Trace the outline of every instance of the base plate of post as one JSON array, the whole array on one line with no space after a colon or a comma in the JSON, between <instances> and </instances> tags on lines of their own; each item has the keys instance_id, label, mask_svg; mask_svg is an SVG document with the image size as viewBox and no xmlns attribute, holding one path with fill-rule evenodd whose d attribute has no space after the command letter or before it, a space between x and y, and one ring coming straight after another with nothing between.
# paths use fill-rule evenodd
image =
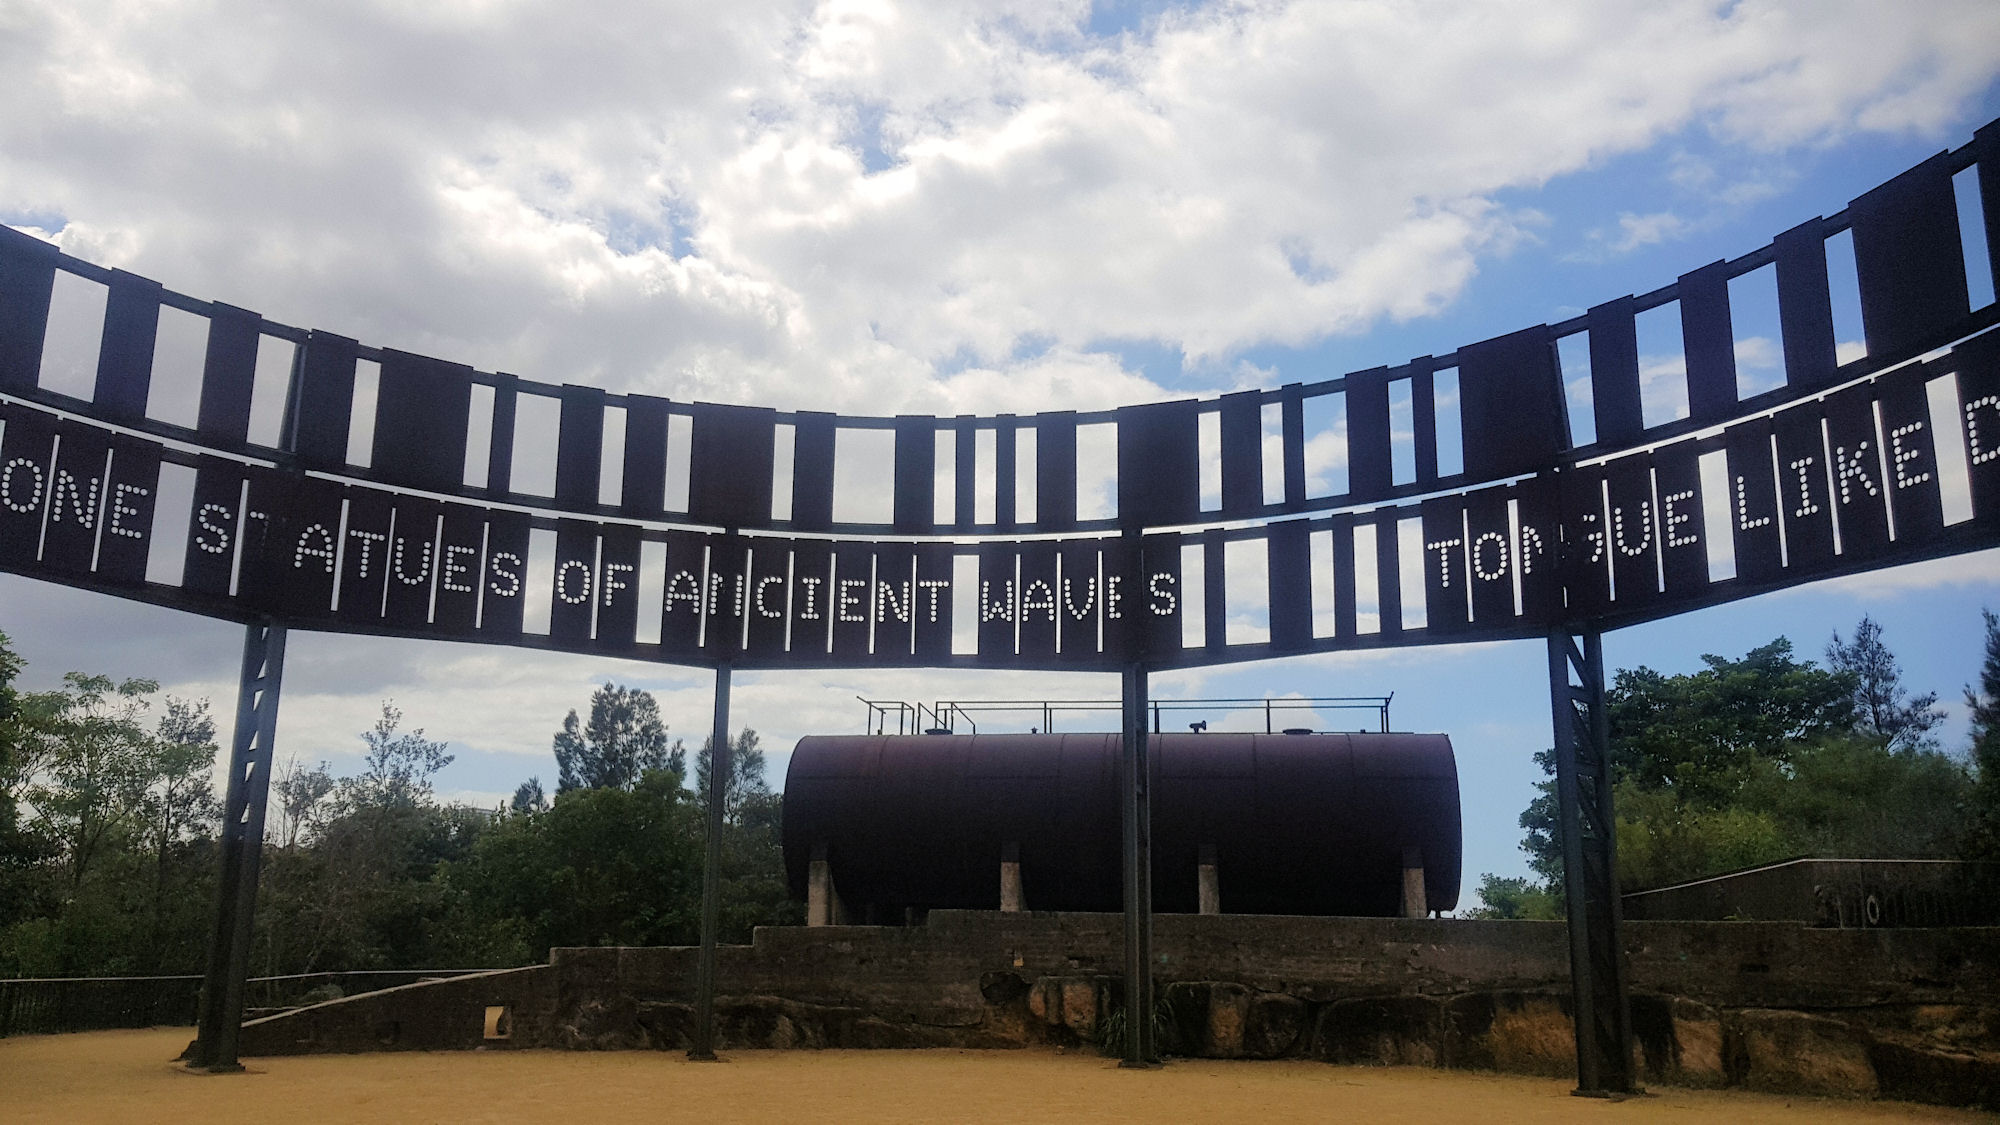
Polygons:
<instances>
[{"instance_id":1,"label":"base plate of post","mask_svg":"<svg viewBox=\"0 0 2000 1125\"><path fill-rule=\"evenodd\" d=\"M1616 1102L1637 1098L1652 1097L1643 1087L1636 1087L1629 1091L1589 1090L1579 1088L1571 1091L1572 1096L1599 1099Z\"/></svg>"},{"instance_id":2,"label":"base plate of post","mask_svg":"<svg viewBox=\"0 0 2000 1125\"><path fill-rule=\"evenodd\" d=\"M175 1060L168 1064L168 1069L177 1074L201 1077L232 1074L261 1073L240 1063L220 1064L213 1065L184 1060Z\"/></svg>"}]
</instances>

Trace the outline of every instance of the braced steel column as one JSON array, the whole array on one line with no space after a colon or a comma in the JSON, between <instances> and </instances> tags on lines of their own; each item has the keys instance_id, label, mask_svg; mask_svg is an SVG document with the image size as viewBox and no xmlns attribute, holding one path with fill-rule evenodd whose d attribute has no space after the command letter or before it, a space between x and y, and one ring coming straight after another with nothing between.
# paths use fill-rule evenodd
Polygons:
<instances>
[{"instance_id":1,"label":"braced steel column","mask_svg":"<svg viewBox=\"0 0 2000 1125\"><path fill-rule=\"evenodd\" d=\"M719 872L726 797L732 770L732 750L728 736L731 667L725 664L716 669L710 760L705 796L707 804L706 850L704 859L701 940L696 981L696 1008L688 1056L691 1060L714 1061L714 1002L719 920Z\"/></svg>"},{"instance_id":2,"label":"braced steel column","mask_svg":"<svg viewBox=\"0 0 2000 1125\"><path fill-rule=\"evenodd\" d=\"M1150 752L1148 730L1148 674L1143 664L1133 663L1123 670L1123 730L1121 764L1121 819L1123 831L1123 874L1126 1036L1121 1067L1146 1067L1160 1061L1152 1020L1153 994L1151 941L1152 929L1150 844Z\"/></svg>"},{"instance_id":3,"label":"braced steel column","mask_svg":"<svg viewBox=\"0 0 2000 1125\"><path fill-rule=\"evenodd\" d=\"M1572 979L1579 1096L1615 1096L1635 1092L1631 1028L1621 933L1622 912L1618 892L1601 635L1592 629L1577 636L1560 629L1549 636L1548 649Z\"/></svg>"},{"instance_id":4,"label":"braced steel column","mask_svg":"<svg viewBox=\"0 0 2000 1125\"><path fill-rule=\"evenodd\" d=\"M190 1066L215 1071L239 1071L238 1051L250 950L287 629L267 622L250 624L246 629L236 717L232 736L220 837L221 855L215 923L200 1004L197 1038L183 1057Z\"/></svg>"}]
</instances>

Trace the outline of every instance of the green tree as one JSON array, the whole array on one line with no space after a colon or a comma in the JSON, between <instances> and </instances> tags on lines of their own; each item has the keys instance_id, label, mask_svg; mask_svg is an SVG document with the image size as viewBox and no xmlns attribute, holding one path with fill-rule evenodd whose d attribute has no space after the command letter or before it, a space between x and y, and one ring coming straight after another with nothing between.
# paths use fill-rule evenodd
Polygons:
<instances>
[{"instance_id":1,"label":"green tree","mask_svg":"<svg viewBox=\"0 0 2000 1125\"><path fill-rule=\"evenodd\" d=\"M538 777L531 777L517 788L510 801L510 811L516 815L539 813L550 807Z\"/></svg>"},{"instance_id":2,"label":"green tree","mask_svg":"<svg viewBox=\"0 0 2000 1125\"><path fill-rule=\"evenodd\" d=\"M1519 816L1518 823L1525 833L1520 849L1528 856L1529 866L1553 893L1560 894L1564 885L1563 854L1560 832L1559 804L1554 781L1555 766L1554 749L1545 749L1534 754L1535 762L1545 776L1544 780L1536 782L1537 794Z\"/></svg>"},{"instance_id":3,"label":"green tree","mask_svg":"<svg viewBox=\"0 0 2000 1125\"><path fill-rule=\"evenodd\" d=\"M211 900L214 730L205 703L169 698L155 722L152 716L153 681L70 673L58 690L14 696L10 739L26 753L9 755L11 762L26 763L25 794L34 838L45 846L30 865L8 864L8 890L36 887L19 919L0 936L0 963L9 971L36 974L167 972L195 969L201 953L202 907Z\"/></svg>"},{"instance_id":4,"label":"green tree","mask_svg":"<svg viewBox=\"0 0 2000 1125\"><path fill-rule=\"evenodd\" d=\"M11 641L4 632L0 632L0 847L4 847L19 823L19 801L29 773L28 743L33 739L26 729L14 683L25 667L25 663L11 648Z\"/></svg>"},{"instance_id":5,"label":"green tree","mask_svg":"<svg viewBox=\"0 0 2000 1125\"><path fill-rule=\"evenodd\" d=\"M670 748L655 698L647 691L607 683L592 694L589 723L581 725L576 710L570 710L552 742L559 769L558 793L580 788L632 788L648 771L664 769L677 774L684 772L684 752L678 742Z\"/></svg>"},{"instance_id":6,"label":"green tree","mask_svg":"<svg viewBox=\"0 0 2000 1125\"><path fill-rule=\"evenodd\" d=\"M7 923L40 918L53 909L54 898L50 867L57 854L56 844L33 823L23 821L19 809L34 771L34 759L46 742L41 736L36 716L22 706L23 701L13 684L25 667L4 633L0 633L0 976L19 975L22 967L13 951L16 943Z\"/></svg>"},{"instance_id":7,"label":"green tree","mask_svg":"<svg viewBox=\"0 0 2000 1125\"><path fill-rule=\"evenodd\" d=\"M256 958L271 973L345 969L419 967L474 954L480 943L455 931L461 916L438 877L441 865L464 857L495 818L492 812L436 803L432 777L452 760L444 741L427 739L423 728L402 732L403 712L386 700L375 724L360 736L367 748L361 773L331 782L332 796L326 797L325 770L290 769L280 788L301 811L287 818L291 832L311 823L310 835L296 845L269 849L260 888Z\"/></svg>"},{"instance_id":8,"label":"green tree","mask_svg":"<svg viewBox=\"0 0 2000 1125\"><path fill-rule=\"evenodd\" d=\"M1982 610L1985 627L1983 658L1976 687L1967 684L1964 691L1969 714L1970 756L1975 781L1970 801L1972 825L1965 850L1966 857L2000 862L2000 619L1991 610Z\"/></svg>"},{"instance_id":9,"label":"green tree","mask_svg":"<svg viewBox=\"0 0 2000 1125\"><path fill-rule=\"evenodd\" d=\"M1836 631L1826 652L1827 665L1835 672L1849 676L1853 684L1852 704L1856 731L1881 739L1888 747L1905 751L1936 746L1929 732L1945 719L1945 711L1936 707L1937 692L1913 696L1901 685L1901 668L1882 640L1880 626L1865 614L1855 629L1852 642L1843 642Z\"/></svg>"},{"instance_id":10,"label":"green tree","mask_svg":"<svg viewBox=\"0 0 2000 1125\"><path fill-rule=\"evenodd\" d=\"M559 944L686 943L697 940L705 824L700 799L684 788L683 755L669 746L649 695L606 685L607 715L576 734L586 750L640 769L638 777L601 788L575 787L550 805L536 778L522 785L510 807L486 810L439 803L433 779L451 759L447 743L404 728L404 715L389 701L363 738L365 761L353 776L336 778L327 763L288 762L272 781L272 819L259 895L254 965L270 974L349 969L521 964ZM21 663L0 636L0 908L0 976L187 972L199 969L213 900L216 725L204 702L155 697L152 682L72 674L56 692L15 692ZM779 844L781 801L767 786L757 735L747 730L737 736L722 846L723 939L745 941L755 926L799 921L800 908L788 900Z\"/></svg>"},{"instance_id":11,"label":"green tree","mask_svg":"<svg viewBox=\"0 0 2000 1125\"><path fill-rule=\"evenodd\" d=\"M1482 875L1479 890L1481 905L1464 912L1464 917L1478 919L1556 920L1564 916L1561 896L1547 886L1526 878L1504 877L1489 873Z\"/></svg>"},{"instance_id":12,"label":"green tree","mask_svg":"<svg viewBox=\"0 0 2000 1125\"><path fill-rule=\"evenodd\" d=\"M1716 655L1703 655L1701 671L1670 677L1645 667L1617 672L1605 698L1610 731L1609 754L1615 777L1649 789L1671 789L1694 801L1727 799L1759 761L1786 762L1795 748L1822 736L1848 729L1853 723L1851 677L1793 659L1791 642L1781 637L1733 661Z\"/></svg>"},{"instance_id":13,"label":"green tree","mask_svg":"<svg viewBox=\"0 0 2000 1125\"><path fill-rule=\"evenodd\" d=\"M465 914L441 879L445 865L464 859L496 820L491 811L425 801L421 803L338 805L308 845L267 850L258 906L255 960L270 974L349 969L430 967L469 956L479 963L482 935L461 925Z\"/></svg>"},{"instance_id":14,"label":"green tree","mask_svg":"<svg viewBox=\"0 0 2000 1125\"><path fill-rule=\"evenodd\" d=\"M40 765L26 792L39 823L60 845L63 876L72 887L80 885L121 833L143 817L142 807L149 784L149 756L155 745L143 726L149 695L159 688L156 681L134 678L115 683L110 677L71 672L64 676L65 688L32 696L24 704L39 713Z\"/></svg>"},{"instance_id":15,"label":"green tree","mask_svg":"<svg viewBox=\"0 0 2000 1125\"><path fill-rule=\"evenodd\" d=\"M1776 838L1756 817L1715 818L1759 771L1784 767L1799 747L1852 726L1851 678L1793 659L1791 643L1781 637L1734 660L1706 654L1697 672L1669 676L1645 667L1617 671L1606 693L1615 807L1621 822L1643 825L1642 830L1619 829L1621 872L1710 869L1734 859L1765 856ZM1552 749L1535 755L1547 779L1519 819L1531 867L1553 889L1561 886L1562 860Z\"/></svg>"},{"instance_id":16,"label":"green tree","mask_svg":"<svg viewBox=\"0 0 2000 1125\"><path fill-rule=\"evenodd\" d=\"M362 774L343 781L340 787L342 798L350 806L362 805L412 807L430 803L432 795L432 777L455 758L446 752L447 742L426 740L423 728L397 733L404 713L389 700L383 700L380 716L371 729L360 736L367 746Z\"/></svg>"},{"instance_id":17,"label":"green tree","mask_svg":"<svg viewBox=\"0 0 2000 1125\"><path fill-rule=\"evenodd\" d=\"M155 959L165 956L171 916L189 897L177 893L176 854L209 837L208 829L218 813L211 778L216 754L215 725L206 700L191 701L169 696L157 725L147 785L141 802L153 867L152 952ZM199 848L195 860L210 859L208 848Z\"/></svg>"},{"instance_id":18,"label":"green tree","mask_svg":"<svg viewBox=\"0 0 2000 1125\"><path fill-rule=\"evenodd\" d=\"M575 788L560 794L546 813L507 818L480 837L464 860L451 864L445 878L462 901L477 904L489 929L515 936L525 957L544 959L551 946L689 944L698 939L702 858L700 815L671 770L652 770L631 788Z\"/></svg>"},{"instance_id":19,"label":"green tree","mask_svg":"<svg viewBox=\"0 0 2000 1125\"><path fill-rule=\"evenodd\" d=\"M766 761L757 732L746 727L731 742L730 776L725 784L720 897L721 931L733 940L747 940L755 926L803 923L803 908L791 900L784 869L781 839L782 797L772 792L766 777ZM712 764L712 738L705 739L696 761L695 805L706 810L707 783Z\"/></svg>"},{"instance_id":20,"label":"green tree","mask_svg":"<svg viewBox=\"0 0 2000 1125\"><path fill-rule=\"evenodd\" d=\"M727 822L736 823L747 806L769 798L771 791L765 775L765 759L758 734L753 729L745 728L731 742L730 775L724 779L724 814ZM694 785L696 802L706 804L713 755L713 736L704 739L697 758Z\"/></svg>"},{"instance_id":21,"label":"green tree","mask_svg":"<svg viewBox=\"0 0 2000 1125\"><path fill-rule=\"evenodd\" d=\"M1937 750L1920 747L1896 750L1871 732L1824 737L1796 755L1788 772L1771 771L1753 781L1743 793L1742 806L1766 812L1781 828L1788 853L1880 858L1944 858L1960 850L1969 827L1968 809L1974 783L1963 762Z\"/></svg>"},{"instance_id":22,"label":"green tree","mask_svg":"<svg viewBox=\"0 0 2000 1125\"><path fill-rule=\"evenodd\" d=\"M1697 672L1670 676L1645 668L1618 671L1606 695L1620 882L1627 889L1656 886L1804 854L1846 855L1885 858L1950 854L1962 837L1970 780L1961 766L1921 742L1928 701L1908 698L1877 629L1866 617L1853 645L1837 645L1849 665L1831 670L1797 660L1783 637L1734 661L1708 654ZM1551 779L1520 817L1531 865L1551 891L1560 891L1562 871L1557 803ZM1857 699L1887 701L1873 717L1858 715ZM1552 750L1536 755L1545 773L1554 774ZM1860 685L1872 677L1872 694L1863 696Z\"/></svg>"},{"instance_id":23,"label":"green tree","mask_svg":"<svg viewBox=\"0 0 2000 1125\"><path fill-rule=\"evenodd\" d=\"M274 823L275 834L271 842L279 847L291 848L310 840L323 826L330 811L330 799L338 786L329 763L323 761L308 769L296 758L291 758L274 780L271 795L276 816Z\"/></svg>"},{"instance_id":24,"label":"green tree","mask_svg":"<svg viewBox=\"0 0 2000 1125\"><path fill-rule=\"evenodd\" d=\"M1644 788L1626 780L1614 787L1618 873L1621 889L1631 890L1672 884L1711 874L1753 866L1796 854L1782 826L1765 810L1734 802L1691 802L1668 790Z\"/></svg>"}]
</instances>

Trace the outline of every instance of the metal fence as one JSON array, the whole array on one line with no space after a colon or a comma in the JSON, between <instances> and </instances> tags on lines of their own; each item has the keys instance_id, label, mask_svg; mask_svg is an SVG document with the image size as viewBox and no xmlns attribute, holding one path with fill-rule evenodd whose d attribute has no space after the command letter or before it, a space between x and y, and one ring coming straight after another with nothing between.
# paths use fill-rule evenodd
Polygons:
<instances>
[{"instance_id":1,"label":"metal fence","mask_svg":"<svg viewBox=\"0 0 2000 1125\"><path fill-rule=\"evenodd\" d=\"M194 1024L202 978L198 976L158 976L150 977L22 979L0 980L0 1036L96 1029Z\"/></svg>"},{"instance_id":2,"label":"metal fence","mask_svg":"<svg viewBox=\"0 0 2000 1125\"><path fill-rule=\"evenodd\" d=\"M0 979L0 1036L156 1026L193 1026L196 1020L203 977L196 975L169 976ZM332 997L333 993L348 996L424 981L487 971L480 969L331 972L250 978L245 1014L258 1015Z\"/></svg>"}]
</instances>

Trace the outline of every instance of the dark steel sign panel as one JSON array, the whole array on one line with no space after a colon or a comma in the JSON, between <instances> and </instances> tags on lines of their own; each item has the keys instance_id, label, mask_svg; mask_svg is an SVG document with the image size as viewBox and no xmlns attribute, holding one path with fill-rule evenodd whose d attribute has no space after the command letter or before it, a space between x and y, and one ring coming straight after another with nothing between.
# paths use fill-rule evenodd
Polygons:
<instances>
[{"instance_id":1,"label":"dark steel sign panel","mask_svg":"<svg viewBox=\"0 0 2000 1125\"><path fill-rule=\"evenodd\" d=\"M1136 660L1167 668L1324 650L1540 635L1557 626L1618 626L1823 577L2000 545L2000 309L1973 306L1970 244L1995 245L2000 193L1985 192L1973 231L1961 230L1952 177L1969 168L2000 184L2000 123L1864 196L1840 216L1806 222L1745 257L1700 268L1657 293L1606 301L1576 319L1318 383L1100 412L978 418L868 418L691 403L530 381L288 327L66 257L28 236L0 230L0 569L227 618L275 620L304 628L483 641L696 664L750 667L939 666L1110 669ZM89 399L43 386L59 271L103 287L105 308ZM1784 382L1743 394L1730 282L1773 266ZM207 323L187 425L158 417L157 342L167 308ZM1682 321L1684 407L1661 421L1636 348L1636 317L1671 304ZM1826 240L1852 232L1866 355L1838 362ZM269 446L252 438L268 371L290 369L281 435ZM1585 393L1595 434L1579 442L1565 397Z\"/></svg>"}]
</instances>

